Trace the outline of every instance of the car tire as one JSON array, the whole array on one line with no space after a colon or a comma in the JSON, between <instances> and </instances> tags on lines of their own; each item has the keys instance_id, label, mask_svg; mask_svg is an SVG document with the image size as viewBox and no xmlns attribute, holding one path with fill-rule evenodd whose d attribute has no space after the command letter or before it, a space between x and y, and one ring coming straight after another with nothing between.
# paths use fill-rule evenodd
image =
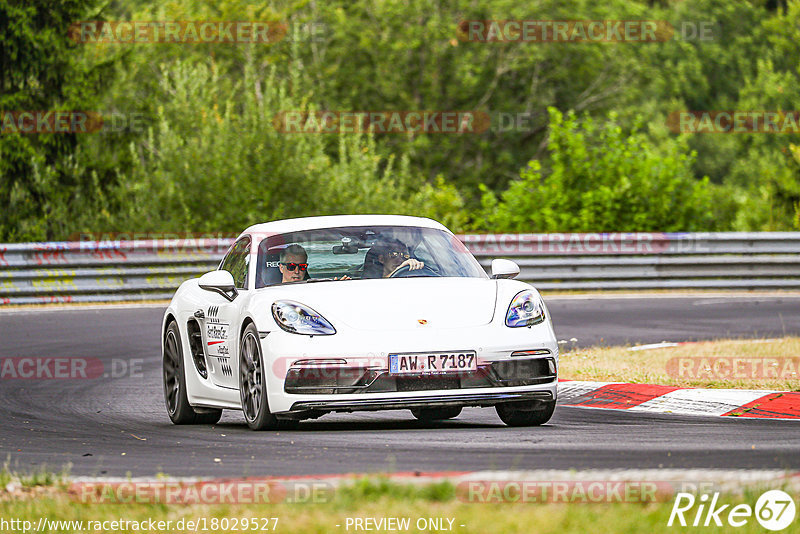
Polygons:
<instances>
[{"instance_id":1,"label":"car tire","mask_svg":"<svg viewBox=\"0 0 800 534\"><path fill-rule=\"evenodd\" d=\"M187 395L185 373L185 361L183 355L180 333L176 322L171 321L165 332L162 356L162 374L165 402L168 414L172 422L177 425L198 424L216 424L222 416L222 409L203 408L199 414L189 403Z\"/></svg>"},{"instance_id":2,"label":"car tire","mask_svg":"<svg viewBox=\"0 0 800 534\"><path fill-rule=\"evenodd\" d=\"M423 408L410 409L412 414L418 420L426 422L430 422L451 419L457 417L461 412L463 407L457 406L444 406L446 407Z\"/></svg>"},{"instance_id":3,"label":"car tire","mask_svg":"<svg viewBox=\"0 0 800 534\"><path fill-rule=\"evenodd\" d=\"M243 414L248 425L251 429L255 431L297 428L298 420L279 419L270 412L266 384L266 368L258 332L254 324L250 323L244 330L239 349L239 388Z\"/></svg>"},{"instance_id":4,"label":"car tire","mask_svg":"<svg viewBox=\"0 0 800 534\"><path fill-rule=\"evenodd\" d=\"M556 402L551 401L544 404L542 408L533 410L529 409L530 405L527 403L507 403L499 404L495 406L497 413L500 418L506 425L514 427L529 426L538 426L547 423L551 418L555 410Z\"/></svg>"}]
</instances>

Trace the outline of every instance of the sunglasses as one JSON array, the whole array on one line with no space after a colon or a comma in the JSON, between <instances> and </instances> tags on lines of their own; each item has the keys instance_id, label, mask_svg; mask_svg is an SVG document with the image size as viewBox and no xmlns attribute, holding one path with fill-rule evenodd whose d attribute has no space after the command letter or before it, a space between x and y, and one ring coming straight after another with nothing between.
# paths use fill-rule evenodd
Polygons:
<instances>
[{"instance_id":1,"label":"sunglasses","mask_svg":"<svg viewBox=\"0 0 800 534\"><path fill-rule=\"evenodd\" d=\"M397 251L393 251L387 255L391 258L398 258L409 259L411 256L407 253L405 253Z\"/></svg>"},{"instance_id":2,"label":"sunglasses","mask_svg":"<svg viewBox=\"0 0 800 534\"><path fill-rule=\"evenodd\" d=\"M308 263L293 263L295 262L288 263L280 262L286 269L290 271L294 271L299 268L300 272L305 272L308 267Z\"/></svg>"}]
</instances>

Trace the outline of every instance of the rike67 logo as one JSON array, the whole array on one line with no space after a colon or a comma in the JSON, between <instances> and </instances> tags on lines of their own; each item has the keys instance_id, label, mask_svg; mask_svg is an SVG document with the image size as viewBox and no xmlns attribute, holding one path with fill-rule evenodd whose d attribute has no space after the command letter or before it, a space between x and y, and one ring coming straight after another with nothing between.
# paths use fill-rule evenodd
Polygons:
<instances>
[{"instance_id":1,"label":"rike67 logo","mask_svg":"<svg viewBox=\"0 0 800 534\"><path fill-rule=\"evenodd\" d=\"M679 525L684 527L713 526L721 527L725 524L730 527L738 528L744 526L754 517L763 528L773 531L780 531L791 525L795 518L796 508L793 498L785 492L780 490L771 490L762 494L753 508L748 504L740 504L733 506L719 502L720 494L715 492L712 497L704 493L697 499L693 494L681 492L676 495L674 504L667 524L668 526Z\"/></svg>"}]
</instances>

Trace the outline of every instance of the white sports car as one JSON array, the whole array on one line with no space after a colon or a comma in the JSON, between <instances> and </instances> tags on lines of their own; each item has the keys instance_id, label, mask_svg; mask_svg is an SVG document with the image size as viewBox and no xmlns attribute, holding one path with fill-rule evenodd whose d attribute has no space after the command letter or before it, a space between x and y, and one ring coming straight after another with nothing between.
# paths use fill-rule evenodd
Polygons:
<instances>
[{"instance_id":1,"label":"white sports car","mask_svg":"<svg viewBox=\"0 0 800 534\"><path fill-rule=\"evenodd\" d=\"M164 315L162 329L163 378L166 406L173 424L216 423L224 409L242 410L249 426L255 430L290 427L299 421L328 413L367 410L410 409L416 418L427 421L456 418L465 406L494 406L503 422L513 426L540 425L552 418L557 396L558 347L547 309L536 288L513 279L520 271L512 260L493 260L490 278L457 237L440 224L430 219L388 215L353 215L282 220L251 226L238 237L216 270L181 284Z\"/></svg>"}]
</instances>

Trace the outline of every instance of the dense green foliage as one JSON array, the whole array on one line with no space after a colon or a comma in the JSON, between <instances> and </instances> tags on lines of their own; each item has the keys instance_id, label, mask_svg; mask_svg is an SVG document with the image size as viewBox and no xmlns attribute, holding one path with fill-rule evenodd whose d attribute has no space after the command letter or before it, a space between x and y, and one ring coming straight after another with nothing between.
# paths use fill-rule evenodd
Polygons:
<instances>
[{"instance_id":1,"label":"dense green foliage","mask_svg":"<svg viewBox=\"0 0 800 534\"><path fill-rule=\"evenodd\" d=\"M602 127L589 117L579 126L573 113L565 118L557 109L550 108L550 131L548 147L550 171L544 176L539 160L533 160L500 196L500 202L494 193L485 188L483 203L488 226L514 232L526 232L532 227L544 232L649 231L696 231L715 226L715 222L728 216L724 201L707 179L695 180L690 172L694 157L683 142L665 142L660 154L646 136L635 130L627 134L614 122L615 114Z\"/></svg>"},{"instance_id":2,"label":"dense green foliage","mask_svg":"<svg viewBox=\"0 0 800 534\"><path fill-rule=\"evenodd\" d=\"M24 2L0 2L0 111L90 109L94 105L91 98L99 93L106 75L107 61L98 61L90 65L84 61L81 48L69 39L64 28L88 13L88 0L67 0L53 10L47 0L32 0ZM98 222L91 214L72 210L71 205L91 206L92 202L86 200L106 184L98 183L97 162L80 157L80 141L76 134L23 135L2 133L0 137L0 203L4 207L0 219L0 240L20 240L62 235L63 221L68 220L89 226Z\"/></svg>"},{"instance_id":3,"label":"dense green foliage","mask_svg":"<svg viewBox=\"0 0 800 534\"><path fill-rule=\"evenodd\" d=\"M574 231L785 230L800 227L800 140L793 134L675 134L667 127L669 113L684 110L800 110L800 1L728 0L667 1L627 0L519 3L510 0L484 1L365 0L318 2L276 2L264 7L239 0L171 2L120 0L105 5L91 0L0 0L0 110L92 110L122 118L120 123L95 134L0 134L0 241L62 239L76 232L143 231L237 231L251 223L276 218L335 213L404 213L431 216L460 231L521 232ZM112 44L72 42L67 31L71 21L96 20L237 20L286 21L287 38L272 44ZM280 111L475 110L492 116L492 128L480 134L311 134L279 132L273 119ZM471 42L463 39L458 22L491 19L667 20L677 30L672 40L648 43L569 43ZM714 38L705 40L680 37L699 23L711 24ZM523 117L515 128L500 118Z\"/></svg>"}]
</instances>

